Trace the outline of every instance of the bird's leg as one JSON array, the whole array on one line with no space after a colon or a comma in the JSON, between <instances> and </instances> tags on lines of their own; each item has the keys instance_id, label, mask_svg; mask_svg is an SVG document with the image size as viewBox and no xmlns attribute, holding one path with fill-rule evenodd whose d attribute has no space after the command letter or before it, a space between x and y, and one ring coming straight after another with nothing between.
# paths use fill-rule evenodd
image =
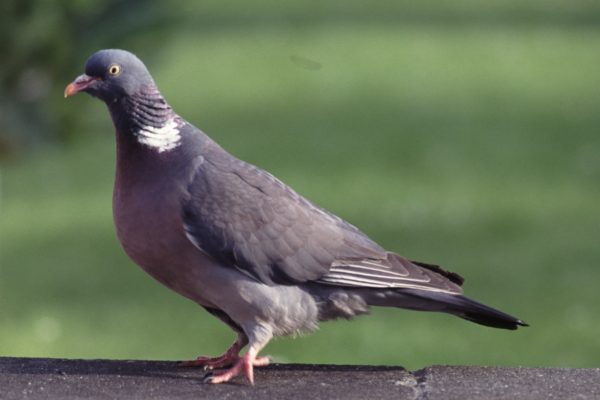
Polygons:
<instances>
[{"instance_id":1,"label":"bird's leg","mask_svg":"<svg viewBox=\"0 0 600 400\"><path fill-rule=\"evenodd\" d=\"M227 382L233 378L243 373L252 385L254 384L253 366L267 366L270 362L270 357L257 357L258 354L269 341L273 337L270 329L250 333L250 345L246 354L235 362L232 367L222 372L208 375L204 378L205 382L215 384ZM256 334L260 332L260 336Z\"/></svg>"},{"instance_id":2,"label":"bird's leg","mask_svg":"<svg viewBox=\"0 0 600 400\"><path fill-rule=\"evenodd\" d=\"M190 367L204 367L204 369L210 369L226 367L236 363L240 359L239 354L240 350L248 344L248 337L243 333L238 333L238 337L234 343L221 355L216 357L200 356L194 360L181 362L181 366Z\"/></svg>"},{"instance_id":3,"label":"bird's leg","mask_svg":"<svg viewBox=\"0 0 600 400\"><path fill-rule=\"evenodd\" d=\"M257 358L257 350L253 347L251 347L244 356L238 359L232 367L223 372L217 374L213 374L205 378L205 382L216 384L230 381L233 378L239 375L243 372L244 374L252 385L254 384L254 380L253 367L267 365L268 364L257 364L257 361L261 361L269 358L265 357Z\"/></svg>"}]
</instances>

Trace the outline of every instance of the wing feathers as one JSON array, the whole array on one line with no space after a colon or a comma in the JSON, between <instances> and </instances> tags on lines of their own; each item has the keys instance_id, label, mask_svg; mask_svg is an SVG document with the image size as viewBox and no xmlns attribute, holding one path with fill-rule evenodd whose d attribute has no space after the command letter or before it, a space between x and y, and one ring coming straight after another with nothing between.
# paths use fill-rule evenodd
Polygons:
<instances>
[{"instance_id":1,"label":"wing feathers","mask_svg":"<svg viewBox=\"0 0 600 400\"><path fill-rule=\"evenodd\" d=\"M409 261L394 253L387 253L387 258L378 260L369 259L363 260L335 260L327 273L317 281L325 284L356 287L387 288L410 288L455 294L462 293L462 289L458 284L439 272L444 270L436 266L438 270L425 267Z\"/></svg>"},{"instance_id":2,"label":"wing feathers","mask_svg":"<svg viewBox=\"0 0 600 400\"><path fill-rule=\"evenodd\" d=\"M370 288L410 288L455 294L461 292L462 278L435 265L412 262L394 253L387 252L355 227L309 202L267 172L232 157L213 142L206 142L201 160L197 164L187 187L188 195L181 211L186 236L199 249L227 266L234 267L268 285L313 282L330 285Z\"/></svg>"}]
</instances>

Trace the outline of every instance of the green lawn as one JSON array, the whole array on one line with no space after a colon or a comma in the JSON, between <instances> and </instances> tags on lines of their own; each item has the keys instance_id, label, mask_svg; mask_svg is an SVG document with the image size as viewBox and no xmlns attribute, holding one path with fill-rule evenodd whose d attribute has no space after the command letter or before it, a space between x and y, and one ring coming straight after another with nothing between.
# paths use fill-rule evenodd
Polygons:
<instances>
[{"instance_id":1,"label":"green lawn","mask_svg":"<svg viewBox=\"0 0 600 400\"><path fill-rule=\"evenodd\" d=\"M475 364L598 367L600 321L598 317L600 265L600 112L600 29L544 25L493 26L349 23L272 25L208 30L190 28L179 33L150 66L157 82L174 108L236 155L269 170L309 198L353 223L386 247L413 258L438 263L467 277L466 294L526 320L532 327L514 332L493 330L444 315L380 309L355 321L327 323L314 336L274 341L265 351L279 361L299 362L394 364L416 369L429 364ZM158 285L126 258L114 237L110 207L114 162L113 130L104 106L91 98L78 96L67 101L88 103L89 123L79 142L69 147L38 150L2 168L0 303L0 355L22 356L178 359L219 352L234 339L226 327L195 305Z\"/></svg>"}]
</instances>

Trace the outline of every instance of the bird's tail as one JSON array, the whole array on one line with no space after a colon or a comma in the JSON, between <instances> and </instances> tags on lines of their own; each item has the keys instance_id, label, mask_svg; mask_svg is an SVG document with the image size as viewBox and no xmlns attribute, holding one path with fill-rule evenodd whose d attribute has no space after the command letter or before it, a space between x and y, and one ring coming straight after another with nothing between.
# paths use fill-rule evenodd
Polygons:
<instances>
[{"instance_id":1,"label":"bird's tail","mask_svg":"<svg viewBox=\"0 0 600 400\"><path fill-rule=\"evenodd\" d=\"M440 292L409 289L399 289L394 291L386 291L385 295L379 294L368 299L367 302L372 305L379 306L398 307L418 310L423 311L436 311L449 313L478 324L497 328L514 330L521 326L529 326L525 322L519 319L500 311L475 301L462 295L444 293Z\"/></svg>"}]
</instances>

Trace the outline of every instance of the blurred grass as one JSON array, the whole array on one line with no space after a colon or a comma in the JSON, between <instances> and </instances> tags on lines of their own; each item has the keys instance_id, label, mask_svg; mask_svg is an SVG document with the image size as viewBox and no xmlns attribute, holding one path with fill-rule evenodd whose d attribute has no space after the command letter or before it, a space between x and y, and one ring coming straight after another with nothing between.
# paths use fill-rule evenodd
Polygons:
<instances>
[{"instance_id":1,"label":"blurred grass","mask_svg":"<svg viewBox=\"0 0 600 400\"><path fill-rule=\"evenodd\" d=\"M354 223L383 245L415 259L439 263L467 277L466 294L525 319L533 327L515 332L491 330L449 316L376 309L371 315L349 322L327 323L313 336L275 341L267 349L278 361L397 364L414 369L430 364L540 365L594 367L600 358L598 304L600 215L599 94L600 32L595 26L505 25L364 24L352 19L343 23L271 24L209 30L191 27L182 30L151 67L157 83L176 110L238 156L271 171L312 200ZM0 297L0 355L31 356L185 359L204 353L218 353L234 339L226 327L193 304L156 284L123 255L113 233L110 202L114 163L112 128L103 105L90 98L79 96L68 101L88 103L89 128L75 146L37 152L3 167Z\"/></svg>"}]
</instances>

